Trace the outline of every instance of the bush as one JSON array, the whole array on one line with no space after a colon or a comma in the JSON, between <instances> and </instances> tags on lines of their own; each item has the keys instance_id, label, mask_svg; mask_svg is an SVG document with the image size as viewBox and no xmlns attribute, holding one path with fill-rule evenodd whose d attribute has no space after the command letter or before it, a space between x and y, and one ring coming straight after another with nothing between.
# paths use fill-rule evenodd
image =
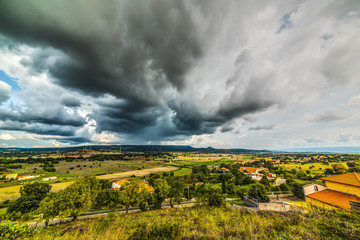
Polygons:
<instances>
[{"instance_id":1,"label":"bush","mask_svg":"<svg viewBox=\"0 0 360 240\"><path fill-rule=\"evenodd\" d=\"M129 240L137 240L156 239L176 239L178 235L179 237L180 231L180 227L178 223L174 223L172 222L168 223L164 222L166 223L162 223L148 224L144 223L137 227L135 232L129 237Z\"/></svg>"},{"instance_id":2,"label":"bush","mask_svg":"<svg viewBox=\"0 0 360 240\"><path fill-rule=\"evenodd\" d=\"M217 207L224 206L225 204L225 195L222 194L215 191L208 194L207 201L209 206L213 206Z\"/></svg>"},{"instance_id":3,"label":"bush","mask_svg":"<svg viewBox=\"0 0 360 240\"><path fill-rule=\"evenodd\" d=\"M36 230L34 229L29 228L25 225L17 225L9 221L3 224L0 224L0 239L9 240L22 239L31 237L35 234Z\"/></svg>"}]
</instances>

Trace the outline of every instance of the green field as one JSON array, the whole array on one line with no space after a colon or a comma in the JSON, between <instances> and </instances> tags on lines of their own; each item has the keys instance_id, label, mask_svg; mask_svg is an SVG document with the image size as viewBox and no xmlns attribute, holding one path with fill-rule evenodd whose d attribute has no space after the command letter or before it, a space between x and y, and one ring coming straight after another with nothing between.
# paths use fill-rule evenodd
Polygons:
<instances>
[{"instance_id":1,"label":"green field","mask_svg":"<svg viewBox=\"0 0 360 240\"><path fill-rule=\"evenodd\" d=\"M174 176L178 177L187 175L191 174L192 170L191 168L179 168L178 170L172 171L174 172Z\"/></svg>"}]
</instances>

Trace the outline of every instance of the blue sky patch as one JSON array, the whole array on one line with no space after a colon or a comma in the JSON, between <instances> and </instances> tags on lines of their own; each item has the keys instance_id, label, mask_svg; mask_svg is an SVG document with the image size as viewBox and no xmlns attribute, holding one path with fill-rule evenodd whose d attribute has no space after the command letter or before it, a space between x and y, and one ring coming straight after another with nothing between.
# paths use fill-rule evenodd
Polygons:
<instances>
[{"instance_id":1,"label":"blue sky patch","mask_svg":"<svg viewBox=\"0 0 360 240\"><path fill-rule=\"evenodd\" d=\"M12 91L20 91L21 89L17 83L17 80L19 79L13 78L9 76L2 70L0 70L0 80L10 85L12 89Z\"/></svg>"}]
</instances>

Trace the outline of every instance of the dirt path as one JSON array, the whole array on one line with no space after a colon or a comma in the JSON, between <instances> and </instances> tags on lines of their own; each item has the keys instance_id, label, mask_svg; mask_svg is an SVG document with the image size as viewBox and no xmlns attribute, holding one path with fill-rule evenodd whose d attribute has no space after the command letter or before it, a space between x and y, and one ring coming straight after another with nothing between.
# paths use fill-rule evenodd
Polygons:
<instances>
[{"instance_id":1,"label":"dirt path","mask_svg":"<svg viewBox=\"0 0 360 240\"><path fill-rule=\"evenodd\" d=\"M139 170L123 172L111 174L109 174L97 176L98 179L117 179L129 177L134 175L137 176L143 176L147 175L151 173L162 172L168 171L172 171L177 169L177 167L168 166L166 167L160 167L148 169Z\"/></svg>"},{"instance_id":2,"label":"dirt path","mask_svg":"<svg viewBox=\"0 0 360 240\"><path fill-rule=\"evenodd\" d=\"M77 217L77 220L91 219L104 217L108 215L110 213L100 213L102 214L97 214L81 216ZM63 223L71 222L73 218L66 218L64 219L55 219L49 220L48 225L48 226L52 226ZM46 221L42 221L40 222L30 222L26 223L27 226L31 228L42 228L46 227L45 222ZM174 205L173 209L174 208L178 208L191 207L195 205L196 203L189 202L187 203L183 203L178 205ZM128 210L128 214L133 213L140 212L140 210L138 209ZM127 214L126 211L119 211L114 214ZM169 209L172 207L168 206L162 206L162 209Z\"/></svg>"}]
</instances>

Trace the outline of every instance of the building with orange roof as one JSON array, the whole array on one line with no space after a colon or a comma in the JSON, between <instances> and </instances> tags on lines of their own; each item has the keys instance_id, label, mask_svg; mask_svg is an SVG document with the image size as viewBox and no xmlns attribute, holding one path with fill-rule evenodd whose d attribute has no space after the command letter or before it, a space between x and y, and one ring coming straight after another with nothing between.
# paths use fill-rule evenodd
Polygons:
<instances>
[{"instance_id":1,"label":"building with orange roof","mask_svg":"<svg viewBox=\"0 0 360 240\"><path fill-rule=\"evenodd\" d=\"M304 190L306 201L311 207L318 207L326 209L344 209L348 210L352 209L352 205L357 203L360 204L360 173L347 173L321 178L321 179L325 181L326 186L316 185L318 184L308 185L304 186Z\"/></svg>"},{"instance_id":2,"label":"building with orange roof","mask_svg":"<svg viewBox=\"0 0 360 240\"><path fill-rule=\"evenodd\" d=\"M322 207L320 208L327 209L338 209L338 208L342 209L351 210L350 201L355 202L359 202L360 204L360 197L357 196L353 194L350 194L330 189L325 189L325 190L314 192L310 194L306 195L307 201L311 206Z\"/></svg>"},{"instance_id":3,"label":"building with orange roof","mask_svg":"<svg viewBox=\"0 0 360 240\"><path fill-rule=\"evenodd\" d=\"M121 180L114 182L113 181L112 188L115 190L120 190L121 187L126 184L130 183L130 181L126 179L121 179ZM144 189L148 192L152 194L153 192L154 194L154 188L148 184L148 183L144 181L145 182L139 182L139 191L143 190Z\"/></svg>"},{"instance_id":4,"label":"building with orange roof","mask_svg":"<svg viewBox=\"0 0 360 240\"><path fill-rule=\"evenodd\" d=\"M126 179L121 179L121 180L114 182L113 181L112 188L115 190L120 190L121 186L125 185L126 184L131 182Z\"/></svg>"},{"instance_id":5,"label":"building with orange roof","mask_svg":"<svg viewBox=\"0 0 360 240\"><path fill-rule=\"evenodd\" d=\"M249 167L240 167L239 170L240 172L244 172L249 174L251 175L255 175L259 174L260 171L268 171L268 169L267 168L263 168Z\"/></svg>"},{"instance_id":6,"label":"building with orange roof","mask_svg":"<svg viewBox=\"0 0 360 240\"><path fill-rule=\"evenodd\" d=\"M17 177L19 179L17 180L21 180L34 179L35 177L36 176L29 175L21 175Z\"/></svg>"},{"instance_id":7,"label":"building with orange roof","mask_svg":"<svg viewBox=\"0 0 360 240\"><path fill-rule=\"evenodd\" d=\"M320 179L325 181L326 187L336 190L344 192L348 192L356 195L360 198L360 174L355 172L351 172L351 173L336 175L331 176L322 178Z\"/></svg>"}]
</instances>

